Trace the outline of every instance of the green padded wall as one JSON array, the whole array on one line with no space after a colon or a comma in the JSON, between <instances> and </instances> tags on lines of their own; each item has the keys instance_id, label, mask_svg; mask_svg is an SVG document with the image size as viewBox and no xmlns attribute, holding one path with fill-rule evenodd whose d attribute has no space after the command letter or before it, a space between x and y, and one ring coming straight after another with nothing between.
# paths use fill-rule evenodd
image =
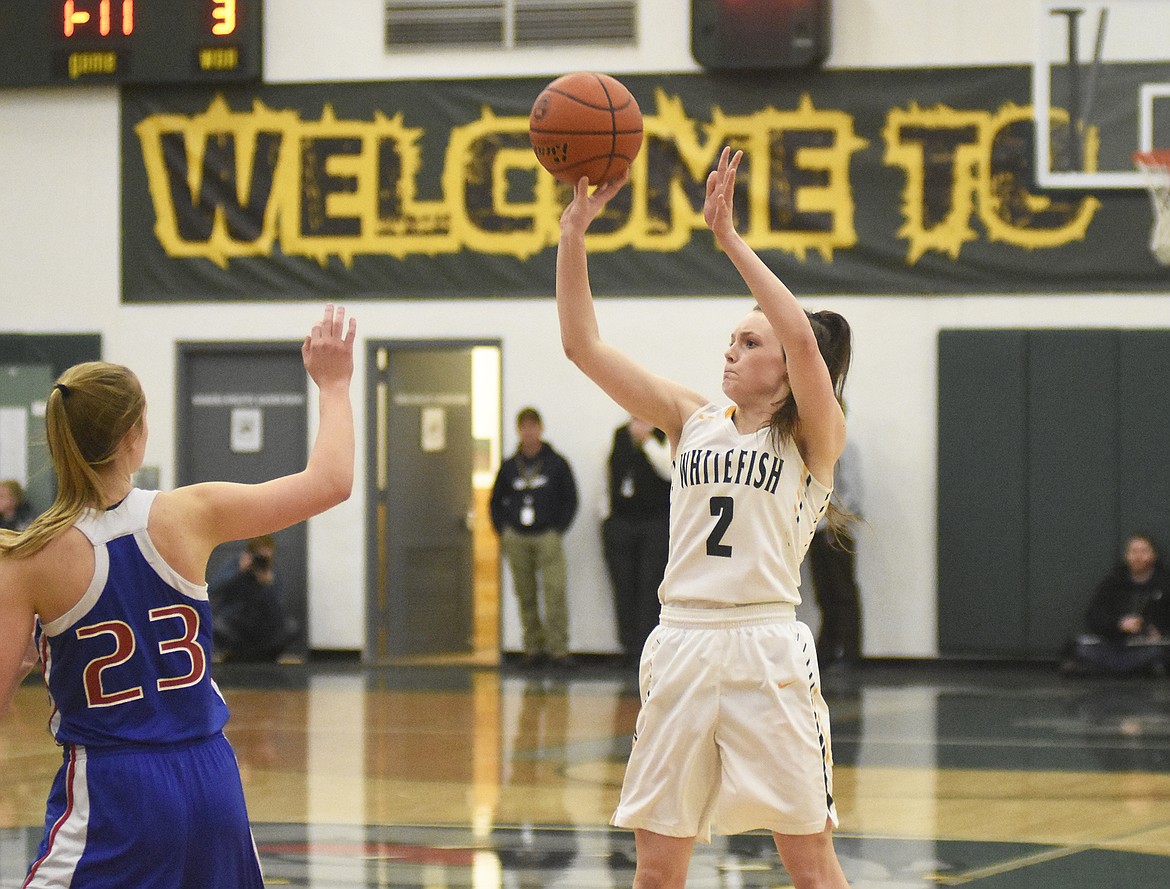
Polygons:
<instances>
[{"instance_id":1,"label":"green padded wall","mask_svg":"<svg viewBox=\"0 0 1170 889\"><path fill-rule=\"evenodd\" d=\"M938 482L939 653L951 656L1053 657L1081 626L1084 609L1095 584L1116 561L1124 536L1139 530L1150 533L1170 557L1170 330L964 330L941 332L939 341Z\"/></svg>"},{"instance_id":2,"label":"green padded wall","mask_svg":"<svg viewBox=\"0 0 1170 889\"><path fill-rule=\"evenodd\" d=\"M947 655L1014 655L1026 649L1026 611L1022 594L1026 584L1026 490L1025 411L1027 340L1024 331L941 331L939 338L938 483L938 628L940 653Z\"/></svg>"},{"instance_id":3,"label":"green padded wall","mask_svg":"<svg viewBox=\"0 0 1170 889\"><path fill-rule=\"evenodd\" d=\"M1079 630L1087 592L1108 566L1116 548L1118 503L1117 331L1034 331L1029 334L1028 449L1028 529L1027 644L1024 655L1056 655L1066 640Z\"/></svg>"}]
</instances>

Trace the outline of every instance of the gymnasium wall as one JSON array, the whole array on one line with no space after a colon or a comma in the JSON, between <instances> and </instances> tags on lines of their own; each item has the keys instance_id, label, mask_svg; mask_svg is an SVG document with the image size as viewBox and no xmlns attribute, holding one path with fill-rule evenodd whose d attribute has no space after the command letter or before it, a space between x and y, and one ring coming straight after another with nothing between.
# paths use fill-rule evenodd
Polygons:
<instances>
[{"instance_id":1,"label":"gymnasium wall","mask_svg":"<svg viewBox=\"0 0 1170 889\"><path fill-rule=\"evenodd\" d=\"M162 486L174 483L175 342L198 339L299 339L319 309L309 293L288 302L122 306L119 297L119 104L116 90L100 88L0 91L0 302L4 332L100 333L107 359L128 363L140 373L149 397L151 438L146 461L160 467ZM929 657L938 654L936 556L936 443L938 331L967 328L1170 327L1170 303L1165 294L948 295L941 284L937 295L908 297L833 296L809 301L809 308L832 307L849 317L856 334L856 356L848 394L850 429L863 454L867 524L859 534L859 570L865 616L865 652L872 656ZM584 499L580 516L568 538L572 645L579 651L612 651L615 645L595 517L609 435L623 414L563 359L552 299L364 302L354 307L365 338L499 338L503 348L504 418L530 402L545 413L547 438L572 459ZM382 5L378 0L266 0L265 78L279 82L553 75L585 67L615 74L697 70L689 54L689 4L678 0L644 0L641 7L642 48L387 56L380 45ZM833 0L832 67L1024 64L1030 54L1031 5L1017 0L903 0ZM629 298L610 298L598 306L606 335L653 369L717 395L722 352L729 330L751 303L744 295L641 299L633 289ZM309 523L310 643L313 648L360 649L364 638L363 496ZM519 634L511 599L505 595L505 646ZM365 390L364 368L359 366L353 386L355 397ZM505 422L504 451L516 447L511 422ZM357 429L365 429L365 406L357 398ZM357 488L364 488L364 454L359 454Z\"/></svg>"}]
</instances>

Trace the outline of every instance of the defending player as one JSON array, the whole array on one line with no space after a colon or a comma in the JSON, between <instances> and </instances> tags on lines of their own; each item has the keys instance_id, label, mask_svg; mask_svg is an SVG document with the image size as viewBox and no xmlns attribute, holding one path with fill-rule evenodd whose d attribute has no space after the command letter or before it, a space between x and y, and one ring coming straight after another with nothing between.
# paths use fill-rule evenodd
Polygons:
<instances>
[{"instance_id":1,"label":"defending player","mask_svg":"<svg viewBox=\"0 0 1170 889\"><path fill-rule=\"evenodd\" d=\"M212 550L221 543L275 532L326 510L349 497L354 473L354 432L349 390L353 368L354 320L346 328L344 310L329 305L301 347L306 370L319 388L320 424L305 470L260 484L203 483L161 493L133 488L131 477L142 463L147 437L146 404L138 378L125 367L98 361L65 370L47 399L46 426L59 491L53 505L24 532L0 534L0 713L10 706L16 687L33 663L27 646L34 630L53 707L50 726L65 756L48 797L44 835L24 887L195 889L262 889L263 882L250 830L236 758L222 731L229 712L211 677L211 618L204 572Z\"/></svg>"}]
</instances>

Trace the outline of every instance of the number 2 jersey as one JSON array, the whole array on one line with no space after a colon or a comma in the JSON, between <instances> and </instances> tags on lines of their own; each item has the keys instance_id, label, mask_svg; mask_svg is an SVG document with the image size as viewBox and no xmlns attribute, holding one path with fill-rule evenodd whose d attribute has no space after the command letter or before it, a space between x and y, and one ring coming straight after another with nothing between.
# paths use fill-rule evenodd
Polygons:
<instances>
[{"instance_id":1,"label":"number 2 jersey","mask_svg":"<svg viewBox=\"0 0 1170 889\"><path fill-rule=\"evenodd\" d=\"M688 607L714 607L783 602L799 604L800 565L820 518L825 514L832 491L810 474L794 442L790 441L777 453L769 428L742 435L733 423L734 405L707 404L684 422L672 471L669 562L658 594L662 604Z\"/></svg>"},{"instance_id":2,"label":"number 2 jersey","mask_svg":"<svg viewBox=\"0 0 1170 889\"><path fill-rule=\"evenodd\" d=\"M204 738L220 732L228 719L228 708L209 672L211 656L211 614L206 585L195 584L178 575L160 556L147 533L147 517L157 492L134 489L118 506L105 511L88 510L75 525L94 544L95 574L80 601L68 613L39 627L38 635L45 679L53 705L50 727L58 743L97 746L129 744L170 744Z\"/></svg>"}]
</instances>

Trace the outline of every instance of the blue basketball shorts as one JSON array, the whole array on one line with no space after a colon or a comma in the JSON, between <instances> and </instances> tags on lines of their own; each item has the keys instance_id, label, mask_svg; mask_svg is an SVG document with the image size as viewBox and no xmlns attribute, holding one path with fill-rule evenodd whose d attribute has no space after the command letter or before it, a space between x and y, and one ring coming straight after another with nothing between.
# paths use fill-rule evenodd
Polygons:
<instances>
[{"instance_id":1,"label":"blue basketball shorts","mask_svg":"<svg viewBox=\"0 0 1170 889\"><path fill-rule=\"evenodd\" d=\"M24 885L25 889L68 887L75 889L263 889L263 880L247 814L238 765L229 741L220 734L207 739L168 746L100 748L66 745L63 764L54 781L47 804L44 837Z\"/></svg>"}]
</instances>

